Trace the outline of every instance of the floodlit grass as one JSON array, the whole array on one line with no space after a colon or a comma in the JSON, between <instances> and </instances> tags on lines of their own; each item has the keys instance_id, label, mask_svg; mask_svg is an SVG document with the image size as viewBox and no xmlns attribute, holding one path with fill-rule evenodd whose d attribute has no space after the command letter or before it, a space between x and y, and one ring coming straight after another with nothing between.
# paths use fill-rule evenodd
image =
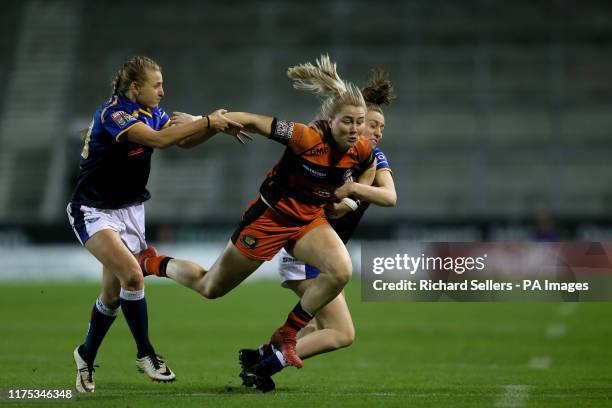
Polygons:
<instances>
[{"instance_id":1,"label":"floodlit grass","mask_svg":"<svg viewBox=\"0 0 612 408\"><path fill-rule=\"evenodd\" d=\"M115 322L97 356L96 393L77 396L77 401L65 404L101 407L190 406L290 407L357 406L417 406L444 407L539 406L543 407L612 406L612 303L369 303L360 301L359 281L351 282L346 295L354 317L357 334L354 346L307 360L303 369L288 368L276 376L277 390L267 395L241 386L237 354L239 348L256 346L267 340L274 329L281 324L296 300L292 292L281 288L276 281L258 281L242 285L224 298L210 301L175 284L160 284L153 278L146 278L152 343L178 376L173 384L155 384L136 371L135 346L122 315ZM59 283L4 284L0 285L1 334L0 339L0 387L28 389L74 389L74 365L71 352L84 339L89 313L100 288L95 284ZM551 325L562 326L563 330L548 330Z\"/></svg>"}]
</instances>

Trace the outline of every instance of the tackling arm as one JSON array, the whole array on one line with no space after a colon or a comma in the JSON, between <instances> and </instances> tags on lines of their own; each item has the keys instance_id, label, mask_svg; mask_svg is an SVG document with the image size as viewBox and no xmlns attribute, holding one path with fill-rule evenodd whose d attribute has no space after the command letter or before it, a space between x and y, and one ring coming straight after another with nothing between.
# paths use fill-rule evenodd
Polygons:
<instances>
[{"instance_id":1,"label":"tackling arm","mask_svg":"<svg viewBox=\"0 0 612 408\"><path fill-rule=\"evenodd\" d=\"M174 126L170 126L160 130L156 131L147 126L134 126L126 132L128 141L155 148L165 148L181 142L185 140L185 144L192 144L186 139L193 138L192 142L194 146L208 139L215 133L221 131L235 132L237 133L242 129L242 125L233 121L224 115L226 110L220 109L205 117L192 122Z\"/></svg>"},{"instance_id":2,"label":"tackling arm","mask_svg":"<svg viewBox=\"0 0 612 408\"><path fill-rule=\"evenodd\" d=\"M267 116L243 112L230 112L225 115L232 120L243 125L245 130L251 132L257 133L267 137L269 137L272 131L272 126L273 118Z\"/></svg>"},{"instance_id":3,"label":"tackling arm","mask_svg":"<svg viewBox=\"0 0 612 408\"><path fill-rule=\"evenodd\" d=\"M376 161L360 177L357 183L346 183L335 191L335 197L342 198L352 196L364 201L377 205L387 207L391 207L396 205L397 197L393 179L390 171L383 169L376 171ZM371 184L373 180L375 185Z\"/></svg>"}]
</instances>

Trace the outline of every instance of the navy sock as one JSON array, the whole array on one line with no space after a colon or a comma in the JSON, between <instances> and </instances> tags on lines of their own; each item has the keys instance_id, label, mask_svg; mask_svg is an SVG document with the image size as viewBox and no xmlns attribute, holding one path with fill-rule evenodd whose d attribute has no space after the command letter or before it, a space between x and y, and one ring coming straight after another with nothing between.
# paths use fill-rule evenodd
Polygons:
<instances>
[{"instance_id":1,"label":"navy sock","mask_svg":"<svg viewBox=\"0 0 612 408\"><path fill-rule=\"evenodd\" d=\"M116 317L120 308L112 309L103 304L100 298L97 298L96 302L91 312L91 316L87 333L84 345L80 350L83 358L91 364L95 359L99 348L105 336Z\"/></svg>"},{"instance_id":2,"label":"navy sock","mask_svg":"<svg viewBox=\"0 0 612 408\"><path fill-rule=\"evenodd\" d=\"M279 359L275 353L271 353L271 354L263 358L259 364L255 366L254 370L257 375L271 376L281 371L284 367L282 363Z\"/></svg>"},{"instance_id":3,"label":"navy sock","mask_svg":"<svg viewBox=\"0 0 612 408\"><path fill-rule=\"evenodd\" d=\"M148 331L148 317L146 300L144 296L144 289L137 291L128 291L122 288L120 294L120 304L127 323L131 331L137 346L138 352L137 357L140 358L146 355L154 354L154 350L149 340Z\"/></svg>"}]
</instances>

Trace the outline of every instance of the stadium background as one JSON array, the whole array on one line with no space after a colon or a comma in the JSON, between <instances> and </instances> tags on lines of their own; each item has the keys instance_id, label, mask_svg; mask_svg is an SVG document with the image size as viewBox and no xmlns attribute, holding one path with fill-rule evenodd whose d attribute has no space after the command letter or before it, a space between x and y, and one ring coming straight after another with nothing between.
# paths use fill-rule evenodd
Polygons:
<instances>
[{"instance_id":1,"label":"stadium background","mask_svg":"<svg viewBox=\"0 0 612 408\"><path fill-rule=\"evenodd\" d=\"M87 126L95 108L109 97L111 81L119 64L134 53L153 56L164 68L166 97L162 105L168 111L209 112L218 107L262 113L308 122L318 109L315 97L293 90L285 74L286 68L329 51L343 77L362 84L372 66L385 67L395 82L398 100L386 110L388 125L382 146L391 160L398 189L398 205L394 210L371 208L359 235L370 238L416 238L438 231L437 236L464 239L529 239L537 217L552 217L566 238L604 238L610 236L612 186L605 176L610 173L612 82L612 10L606 2L523 1L501 4L484 1L334 2L164 2L134 2L6 1L0 19L2 62L0 69L0 218L3 242L73 241L64 212L82 145L77 131ZM282 148L262 139L244 148L221 136L196 150L171 149L156 153L150 185L153 198L146 208L152 239L161 226L174 230L177 239L191 239L218 227L233 228L246 202L253 197L266 170L277 161ZM162 235L171 238L167 228Z\"/></svg>"},{"instance_id":2,"label":"stadium background","mask_svg":"<svg viewBox=\"0 0 612 408\"><path fill-rule=\"evenodd\" d=\"M82 276L98 280L98 267L78 245L65 217L65 206L78 166L81 129L86 128L95 109L110 95L110 82L120 64L134 54L150 55L163 66L166 96L161 105L166 109L200 113L223 107L309 122L318 107L315 97L292 90L285 68L329 52L344 78L362 84L372 66L384 67L394 79L398 100L385 110L388 124L382 146L392 164L398 195L397 208L371 208L358 231L357 240L423 240L428 241L531 240L541 234L567 240L610 240L612 236L611 132L612 128L612 6L604 0L570 1L366 1L252 2L166 1L98 2L5 0L0 15L0 252L5 265L0 272L2 297L6 308L13 304L10 293L25 295L36 286L10 283L15 280L65 278L64 269L87 269ZM149 240L194 255L208 265L237 223L245 204L254 196L265 173L278 159L282 148L261 138L244 147L221 135L195 150L171 149L155 152L149 186L153 197L146 207ZM543 315L557 313L552 304L535 309L521 306L518 313L507 307L490 315L476 305L458 309L459 317L444 319L448 309L404 305L398 310L432 313L437 322L435 337L459 333L459 343L484 342L478 335L500 320L534 334ZM593 325L604 322L608 305L593 309L582 318L581 335L562 348L571 354L591 339L588 355L574 355L584 371L609 370L609 327L594 332ZM458 389L450 387L430 403L470 401L477 389L453 398ZM7 326L6 344L16 345L24 334L19 324ZM458 376L441 374L437 365L420 372L424 384L429 373L456 385ZM475 376L459 354L446 368ZM583 396L601 389L601 383L582 377ZM415 332L426 335L431 321L419 314ZM89 285L80 308L87 311L97 289ZM375 318L372 307L359 303L358 291L353 291L360 313ZM75 327L69 345L86 327L72 312ZM555 382L553 393L561 404L562 387ZM507 340L524 341L526 332L514 333ZM416 347L431 359L439 349L429 349ZM560 374L571 376L576 365L568 364ZM470 315L482 320L482 327L471 326ZM497 393L488 389L485 397L495 401ZM5 383L24 384L24 376ZM490 347L505 347L496 337ZM482 375L492 373L486 360ZM276 287L269 296L285 293ZM428 341L443 349L449 344ZM389 324L382 333L394 333ZM415 367L423 369L425 357ZM391 350L403 350L398 342ZM343 365L341 357L330 358Z\"/></svg>"}]
</instances>

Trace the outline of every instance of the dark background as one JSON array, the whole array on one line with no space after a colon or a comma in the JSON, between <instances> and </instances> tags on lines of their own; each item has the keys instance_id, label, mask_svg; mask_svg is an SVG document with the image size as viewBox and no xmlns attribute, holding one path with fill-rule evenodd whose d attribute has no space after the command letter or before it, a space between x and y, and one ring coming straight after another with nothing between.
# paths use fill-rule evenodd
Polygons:
<instances>
[{"instance_id":1,"label":"dark background","mask_svg":"<svg viewBox=\"0 0 612 408\"><path fill-rule=\"evenodd\" d=\"M365 217L357 236L366 239L411 239L447 241L553 239L612 240L612 140L612 8L608 1L415 1L210 2L206 1L89 2L67 1L30 2L4 1L0 23L0 245L42 242L75 241L64 212L77 168L81 146L79 130L86 128L95 109L110 96L110 84L118 67L132 55L149 55L163 67L166 95L162 107L201 115L222 107L309 122L318 110L315 96L293 90L285 74L287 67L330 53L342 77L362 85L372 67L386 68L395 83L398 99L386 111L387 128L381 146L390 160L398 193L397 208L372 208ZM256 196L261 179L282 153L281 146L261 138L246 146L239 145L223 134L194 150L169 149L155 153L149 188L154 198L147 204L147 235L157 241L224 240L236 225L247 202Z\"/></svg>"}]
</instances>

